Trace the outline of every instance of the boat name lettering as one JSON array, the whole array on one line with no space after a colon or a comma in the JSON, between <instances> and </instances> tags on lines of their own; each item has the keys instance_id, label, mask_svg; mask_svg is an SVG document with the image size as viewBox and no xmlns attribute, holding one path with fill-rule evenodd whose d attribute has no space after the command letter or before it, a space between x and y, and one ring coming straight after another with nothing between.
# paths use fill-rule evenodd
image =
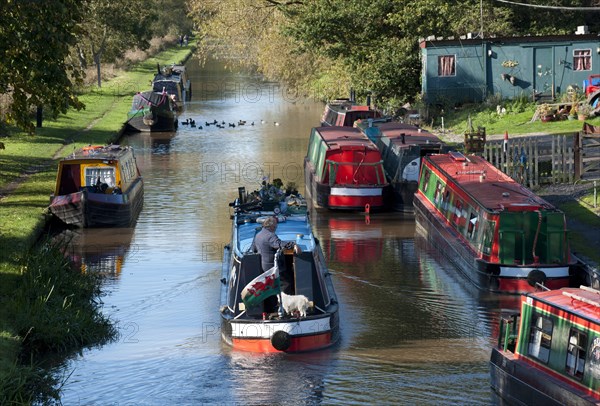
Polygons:
<instances>
[{"instance_id":1,"label":"boat name lettering","mask_svg":"<svg viewBox=\"0 0 600 406\"><path fill-rule=\"evenodd\" d=\"M459 175L475 174L478 175L485 174L486 172L482 170L472 170L470 171L457 171L456 174Z\"/></svg>"}]
</instances>

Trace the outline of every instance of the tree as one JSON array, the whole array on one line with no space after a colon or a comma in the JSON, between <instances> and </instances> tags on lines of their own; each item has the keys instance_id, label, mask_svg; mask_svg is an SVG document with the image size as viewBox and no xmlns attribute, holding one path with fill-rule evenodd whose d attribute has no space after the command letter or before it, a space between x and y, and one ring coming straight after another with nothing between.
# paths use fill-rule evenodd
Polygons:
<instances>
[{"instance_id":1,"label":"tree","mask_svg":"<svg viewBox=\"0 0 600 406\"><path fill-rule=\"evenodd\" d=\"M49 2L5 0L0 7L0 56L0 93L3 99L1 104L8 105L6 115L0 120L17 125L33 134L35 128L31 121L31 113L37 106L43 106L51 115L56 116L70 107L83 108L74 93L74 86L81 81L81 73L78 68L67 62L69 47L75 44L79 31L79 24L82 19L82 10L77 0L57 0Z\"/></svg>"},{"instance_id":2,"label":"tree","mask_svg":"<svg viewBox=\"0 0 600 406\"><path fill-rule=\"evenodd\" d=\"M91 55L97 70L97 79L98 87L101 87L101 62L103 58L112 61L121 56L128 50L135 48L145 49L149 47L149 41L152 35L150 27L154 18L153 7L148 7L147 3L134 0L122 0L118 2L111 0L88 0L82 3L85 11L83 26L84 34L77 45L81 66L87 65L86 55Z\"/></svg>"}]
</instances>

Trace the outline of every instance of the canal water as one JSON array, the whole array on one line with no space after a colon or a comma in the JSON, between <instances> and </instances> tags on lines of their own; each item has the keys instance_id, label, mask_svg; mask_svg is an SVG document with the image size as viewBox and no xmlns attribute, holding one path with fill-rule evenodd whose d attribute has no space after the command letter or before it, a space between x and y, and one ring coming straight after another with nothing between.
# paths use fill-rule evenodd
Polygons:
<instances>
[{"instance_id":1,"label":"canal water","mask_svg":"<svg viewBox=\"0 0 600 406\"><path fill-rule=\"evenodd\" d=\"M194 58L187 65L193 85L192 101L186 105L179 120L194 119L197 127L181 125L176 133L129 135L123 142L133 146L145 183L145 205L134 228L73 231L70 252L84 271L105 273L103 310L119 326L120 338L111 344L84 351L64 364L62 403L68 405L325 404L476 404L485 405L501 403L490 389L488 359L497 335L497 318L503 310L514 308L516 299L478 292L421 239L415 237L414 219L395 213L365 214L312 211L312 222L331 269L340 304L341 340L335 347L315 353L266 355L233 351L220 340L219 299L222 249L229 242L231 229L229 204L237 195L237 188L257 189L264 178L293 182L304 191L302 164L311 127L318 125L323 105L317 101L297 98L292 89L262 81L253 74L226 70L222 64L211 60L202 67ZM206 124L217 122L224 128Z\"/></svg>"}]
</instances>

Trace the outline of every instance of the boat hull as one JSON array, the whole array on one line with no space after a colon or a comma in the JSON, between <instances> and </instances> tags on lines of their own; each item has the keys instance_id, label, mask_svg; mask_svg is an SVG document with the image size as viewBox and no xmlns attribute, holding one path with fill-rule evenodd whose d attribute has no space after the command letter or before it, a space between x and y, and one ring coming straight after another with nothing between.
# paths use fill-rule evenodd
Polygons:
<instances>
[{"instance_id":1,"label":"boat hull","mask_svg":"<svg viewBox=\"0 0 600 406\"><path fill-rule=\"evenodd\" d=\"M331 185L322 183L315 180L315 177L310 165L305 160L305 182L307 195L316 207L338 210L364 210L368 206L372 210L386 210L388 197L391 189L390 186L368 185Z\"/></svg>"},{"instance_id":2,"label":"boat hull","mask_svg":"<svg viewBox=\"0 0 600 406\"><path fill-rule=\"evenodd\" d=\"M600 401L586 394L585 392L563 382L518 359L511 353L493 348L490 362L491 386L500 396L511 404L556 406L563 405L596 405Z\"/></svg>"},{"instance_id":3,"label":"boat hull","mask_svg":"<svg viewBox=\"0 0 600 406\"><path fill-rule=\"evenodd\" d=\"M143 183L141 178L133 183L126 193L116 194L92 193L86 190L75 193L52 197L49 209L51 213L64 223L71 226L83 228L94 227L127 227L135 222L143 205Z\"/></svg>"},{"instance_id":4,"label":"boat hull","mask_svg":"<svg viewBox=\"0 0 600 406\"><path fill-rule=\"evenodd\" d=\"M244 351L268 353L279 352L302 352L322 350L335 344L339 336L337 311L333 314L329 314L324 317L312 317L300 320L290 319L285 320L243 321L235 320L231 318L223 317L221 327L223 340L237 350Z\"/></svg>"},{"instance_id":5,"label":"boat hull","mask_svg":"<svg viewBox=\"0 0 600 406\"><path fill-rule=\"evenodd\" d=\"M489 263L478 258L475 251L458 235L454 229L447 225L444 218L436 212L430 204L417 193L414 199L414 204L417 232L434 246L448 258L464 276L481 289L499 293L520 294L535 291L536 287L535 282L543 282L548 289L556 289L569 286L571 270L569 266L552 266L532 267L510 266ZM537 272L532 271L542 271L545 277L540 280Z\"/></svg>"},{"instance_id":6,"label":"boat hull","mask_svg":"<svg viewBox=\"0 0 600 406\"><path fill-rule=\"evenodd\" d=\"M393 182L391 185L393 192L393 204L392 208L395 211L406 213L414 213L414 196L418 189L418 183L415 181L404 181L402 182Z\"/></svg>"},{"instance_id":7,"label":"boat hull","mask_svg":"<svg viewBox=\"0 0 600 406\"><path fill-rule=\"evenodd\" d=\"M177 128L177 123L175 114L164 113L158 113L153 116L153 119L148 119L143 116L137 115L133 116L128 120L127 124L130 131L145 132L164 132L175 131Z\"/></svg>"}]
</instances>

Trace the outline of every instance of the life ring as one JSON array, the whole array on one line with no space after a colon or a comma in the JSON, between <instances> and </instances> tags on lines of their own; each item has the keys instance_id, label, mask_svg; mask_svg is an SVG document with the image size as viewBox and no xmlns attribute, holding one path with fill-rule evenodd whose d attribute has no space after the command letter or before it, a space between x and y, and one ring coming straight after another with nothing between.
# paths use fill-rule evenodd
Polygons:
<instances>
[{"instance_id":1,"label":"life ring","mask_svg":"<svg viewBox=\"0 0 600 406\"><path fill-rule=\"evenodd\" d=\"M280 330L275 332L271 338L271 343L273 347L279 351L286 351L291 345L291 338L289 334L284 331Z\"/></svg>"},{"instance_id":2,"label":"life ring","mask_svg":"<svg viewBox=\"0 0 600 406\"><path fill-rule=\"evenodd\" d=\"M88 145L90 146L83 147L82 150L84 155L93 154L95 151L102 150L104 147L100 145Z\"/></svg>"},{"instance_id":3,"label":"life ring","mask_svg":"<svg viewBox=\"0 0 600 406\"><path fill-rule=\"evenodd\" d=\"M530 286L535 287L538 283L542 285L544 284L547 278L546 274L542 271L538 269L533 269L535 270L530 271L527 276L527 280Z\"/></svg>"}]
</instances>

